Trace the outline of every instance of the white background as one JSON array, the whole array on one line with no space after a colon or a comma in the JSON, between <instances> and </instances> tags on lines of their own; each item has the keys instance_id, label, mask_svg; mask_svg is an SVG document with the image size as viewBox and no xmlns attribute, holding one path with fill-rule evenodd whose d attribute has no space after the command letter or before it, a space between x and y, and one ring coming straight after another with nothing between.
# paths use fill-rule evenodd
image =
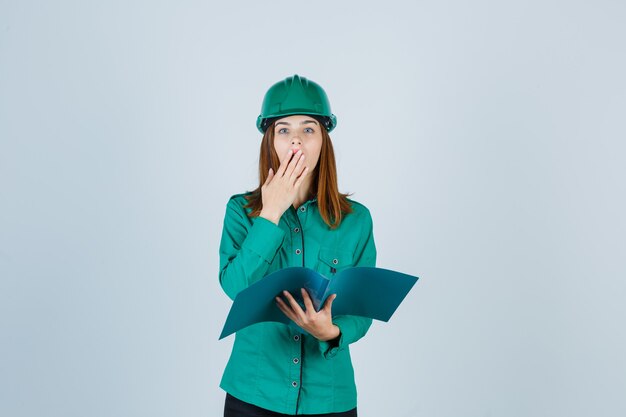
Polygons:
<instances>
[{"instance_id":1,"label":"white background","mask_svg":"<svg viewBox=\"0 0 626 417\"><path fill-rule=\"evenodd\" d=\"M228 196L255 188L260 137L254 126L265 90L273 83L296 73L324 86L339 124L331 134L337 155L341 190L371 208L379 265L420 276L420 281L387 325L376 321L366 337L351 347L359 390L359 416L508 416L626 416L626 266L626 165L624 160L626 132L626 7L623 1L478 1L250 1L246 2L172 1L0 1L0 416L217 416L222 414L224 392L217 387L234 339L216 340L231 303L218 284L218 245Z\"/></svg>"}]
</instances>

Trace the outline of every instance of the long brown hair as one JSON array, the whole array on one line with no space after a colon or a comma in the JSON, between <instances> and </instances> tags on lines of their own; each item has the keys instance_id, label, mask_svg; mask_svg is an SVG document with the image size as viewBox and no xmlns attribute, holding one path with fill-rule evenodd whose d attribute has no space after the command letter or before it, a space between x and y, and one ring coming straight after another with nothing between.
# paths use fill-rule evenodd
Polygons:
<instances>
[{"instance_id":1,"label":"long brown hair","mask_svg":"<svg viewBox=\"0 0 626 417\"><path fill-rule=\"evenodd\" d=\"M317 203L320 214L327 225L332 229L336 229L340 224L345 214L353 212L350 202L346 198L352 194L338 192L338 186L335 157L331 139L325 128L321 127L322 139L322 144L318 162L313 172L309 174L312 178L310 197L317 196ZM261 188L268 176L269 167L276 173L280 165L280 160L274 148L274 133L275 119L268 127L265 132L261 143L259 163L259 186L249 195L244 196L248 201L245 207L253 210L247 215L251 217L260 215L262 207L262 199Z\"/></svg>"}]
</instances>

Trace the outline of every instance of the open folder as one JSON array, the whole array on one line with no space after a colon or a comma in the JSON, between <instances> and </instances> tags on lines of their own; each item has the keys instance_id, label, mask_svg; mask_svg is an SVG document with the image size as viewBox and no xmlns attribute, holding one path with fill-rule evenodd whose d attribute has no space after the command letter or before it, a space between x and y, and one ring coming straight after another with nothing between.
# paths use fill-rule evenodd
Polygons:
<instances>
[{"instance_id":1,"label":"open folder","mask_svg":"<svg viewBox=\"0 0 626 417\"><path fill-rule=\"evenodd\" d=\"M295 325L276 305L275 297L281 295L283 290L289 291L299 304L304 305L300 289L304 288L308 291L317 312L324 305L326 298L332 294L338 294L332 305L332 315L355 315L379 320L387 322L413 286L417 282L418 277L387 269L372 267L352 267L339 272L330 280L314 270L304 267L289 267L271 273L237 294L230 310L219 340L252 324L269 321Z\"/></svg>"}]
</instances>

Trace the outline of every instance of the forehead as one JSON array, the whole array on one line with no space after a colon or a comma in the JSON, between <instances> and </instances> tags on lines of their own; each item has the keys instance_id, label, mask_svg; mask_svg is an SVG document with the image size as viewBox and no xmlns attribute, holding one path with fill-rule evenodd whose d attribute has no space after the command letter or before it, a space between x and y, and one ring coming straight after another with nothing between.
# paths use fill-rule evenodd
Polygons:
<instances>
[{"instance_id":1,"label":"forehead","mask_svg":"<svg viewBox=\"0 0 626 417\"><path fill-rule=\"evenodd\" d=\"M306 115L293 115L285 117L276 120L276 125L280 122L287 123L291 125L298 125L306 121L312 121L316 123L317 125L317 123L316 119L310 116Z\"/></svg>"}]
</instances>

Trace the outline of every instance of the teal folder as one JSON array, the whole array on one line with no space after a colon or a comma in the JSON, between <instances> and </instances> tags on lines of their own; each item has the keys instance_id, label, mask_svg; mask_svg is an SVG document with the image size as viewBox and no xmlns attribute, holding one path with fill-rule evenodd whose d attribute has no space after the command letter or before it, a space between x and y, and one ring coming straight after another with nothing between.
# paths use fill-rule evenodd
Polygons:
<instances>
[{"instance_id":1,"label":"teal folder","mask_svg":"<svg viewBox=\"0 0 626 417\"><path fill-rule=\"evenodd\" d=\"M416 282L418 277L387 269L371 267L352 267L338 273L330 280L312 269L303 267L288 267L270 274L238 293L232 305L219 340L250 325L261 322L278 322L299 327L288 318L276 305L275 297L281 295L283 290L289 291L299 304L303 306L300 288L305 288L311 297L316 311L323 307L326 298L332 294L338 294L332 305L332 315L355 315L379 320L387 322Z\"/></svg>"}]
</instances>

